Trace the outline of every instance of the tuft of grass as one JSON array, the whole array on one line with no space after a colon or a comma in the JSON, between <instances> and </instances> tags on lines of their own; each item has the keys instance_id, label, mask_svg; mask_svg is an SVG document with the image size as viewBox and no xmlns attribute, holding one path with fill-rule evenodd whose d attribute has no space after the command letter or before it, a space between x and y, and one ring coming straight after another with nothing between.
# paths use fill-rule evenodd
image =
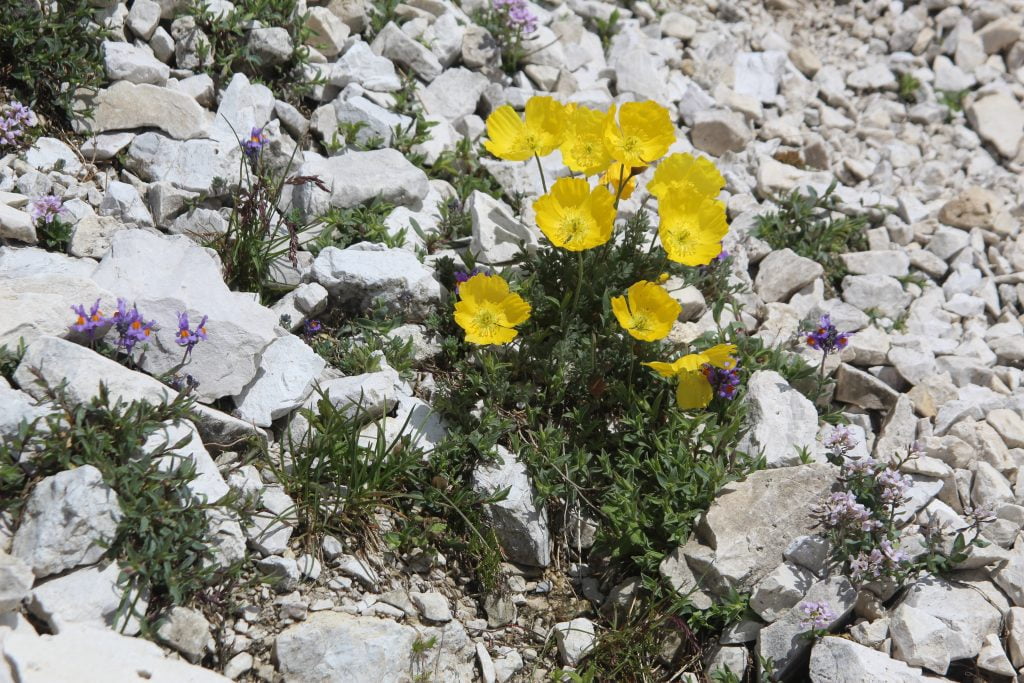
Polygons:
<instances>
[{"instance_id":1,"label":"tuft of grass","mask_svg":"<svg viewBox=\"0 0 1024 683\"><path fill-rule=\"evenodd\" d=\"M13 0L5 4L0 16L0 90L12 91L16 98L29 105L52 127L68 129L76 116L88 116L89 110L75 111L74 103L76 91L94 92L105 83L106 77L101 45L108 33L94 23L94 8L88 0L63 0L59 3L41 3Z\"/></svg>"},{"instance_id":2,"label":"tuft of grass","mask_svg":"<svg viewBox=\"0 0 1024 683\"><path fill-rule=\"evenodd\" d=\"M921 85L920 81L908 72L900 73L898 84L898 96L900 100L908 104L916 102L917 98L917 93Z\"/></svg>"},{"instance_id":3,"label":"tuft of grass","mask_svg":"<svg viewBox=\"0 0 1024 683\"><path fill-rule=\"evenodd\" d=\"M296 265L301 235L318 227L319 221L304 222L296 209L286 212L277 210L286 185L299 186L307 184L314 184L326 191L326 187L318 177L295 176L289 177L287 168L283 173L277 173L264 164L261 157L251 158L244 155L240 163L238 187L232 192L232 211L226 232L208 239L205 245L215 250L221 258L225 281L232 290L254 292L258 294L262 303L267 305L283 294L287 287L273 283L271 277L274 266L286 257L292 265Z\"/></svg>"},{"instance_id":4,"label":"tuft of grass","mask_svg":"<svg viewBox=\"0 0 1024 683\"><path fill-rule=\"evenodd\" d=\"M963 100L970 90L965 90L956 91L942 90L938 92L938 97L939 103L947 107L951 113L961 112L963 108Z\"/></svg>"},{"instance_id":5,"label":"tuft of grass","mask_svg":"<svg viewBox=\"0 0 1024 683\"><path fill-rule=\"evenodd\" d=\"M621 17L620 13L618 9L614 9L610 14L607 20L596 18L593 21L596 32L601 41L602 47L606 53L610 46L612 39L619 29L619 21Z\"/></svg>"},{"instance_id":6,"label":"tuft of grass","mask_svg":"<svg viewBox=\"0 0 1024 683\"><path fill-rule=\"evenodd\" d=\"M836 185L834 181L820 197L814 188L808 187L804 191L794 190L788 195L774 199L779 209L758 217L755 234L766 241L773 249L789 248L800 255L820 263L824 268L827 288L833 292L837 290L847 271L840 257L844 253L867 249L865 230L868 224L867 218L863 216L852 217L840 214L836 209L837 201L834 192Z\"/></svg>"}]
</instances>

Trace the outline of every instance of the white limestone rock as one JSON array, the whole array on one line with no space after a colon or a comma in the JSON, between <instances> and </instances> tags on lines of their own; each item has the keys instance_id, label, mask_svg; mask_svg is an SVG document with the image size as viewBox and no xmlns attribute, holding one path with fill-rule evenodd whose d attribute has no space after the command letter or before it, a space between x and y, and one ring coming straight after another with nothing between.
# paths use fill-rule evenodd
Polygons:
<instances>
[{"instance_id":1,"label":"white limestone rock","mask_svg":"<svg viewBox=\"0 0 1024 683\"><path fill-rule=\"evenodd\" d=\"M473 488L485 495L492 495L508 487L510 491L504 500L486 505L485 512L507 556L511 561L532 566L546 567L550 562L550 537L546 508L537 506L534 500L534 492L524 464L505 448L498 446L496 450L496 462L482 462L473 473Z\"/></svg>"},{"instance_id":2,"label":"white limestone rock","mask_svg":"<svg viewBox=\"0 0 1024 683\"><path fill-rule=\"evenodd\" d=\"M98 562L106 552L105 544L113 539L122 516L117 494L105 484L99 470L91 465L84 465L43 479L33 488L24 509L21 521L13 540L12 555L28 563L37 577L42 578L82 565Z\"/></svg>"},{"instance_id":3,"label":"white limestone rock","mask_svg":"<svg viewBox=\"0 0 1024 683\"><path fill-rule=\"evenodd\" d=\"M273 657L279 671L287 681L319 681L323 683L378 683L385 680L399 680L411 670L412 647L418 636L417 631L411 627L388 620L371 617L354 617L343 613L327 611L312 614L303 622L281 632L274 641Z\"/></svg>"},{"instance_id":4,"label":"white limestone rock","mask_svg":"<svg viewBox=\"0 0 1024 683\"><path fill-rule=\"evenodd\" d=\"M149 50L126 43L121 42L103 41L102 48L105 68L107 77L112 81L126 81L137 84L151 84L159 86L165 85L170 74L170 70L168 66L155 58Z\"/></svg>"},{"instance_id":5,"label":"white limestone rock","mask_svg":"<svg viewBox=\"0 0 1024 683\"><path fill-rule=\"evenodd\" d=\"M208 669L166 656L159 646L145 639L129 637L101 628L77 627L64 630L58 634L38 636L24 633L10 633L3 640L4 653L18 681L48 683L83 681L83 672L96 672L109 681L132 681L145 680L157 683L228 683L229 679Z\"/></svg>"},{"instance_id":6,"label":"white limestone rock","mask_svg":"<svg viewBox=\"0 0 1024 683\"><path fill-rule=\"evenodd\" d=\"M314 262L310 275L330 292L332 299L341 304L366 309L376 300L381 300L387 305L406 314L406 319L411 322L421 321L434 310L442 294L442 288L431 271L418 261L414 254L402 249L390 249L381 244L362 242L342 250L334 247L323 249Z\"/></svg>"},{"instance_id":7,"label":"white limestone rock","mask_svg":"<svg viewBox=\"0 0 1024 683\"><path fill-rule=\"evenodd\" d=\"M273 421L283 416L301 404L311 393L314 382L326 366L326 361L307 344L293 334L275 339L268 345L261 356L258 373L251 383L245 387L236 399L238 417L262 427L270 426Z\"/></svg>"},{"instance_id":8,"label":"white limestone rock","mask_svg":"<svg viewBox=\"0 0 1024 683\"><path fill-rule=\"evenodd\" d=\"M752 456L760 454L765 458L768 467L786 467L801 463L801 450L805 450L813 457L821 458L817 442L817 412L812 403L802 394L791 386L775 371L755 371L748 382L746 400L750 427L737 449Z\"/></svg>"},{"instance_id":9,"label":"white limestone rock","mask_svg":"<svg viewBox=\"0 0 1024 683\"><path fill-rule=\"evenodd\" d=\"M128 81L118 81L109 87L101 90L91 99L94 110L92 118L86 122L77 123L80 130L96 134L111 131L144 128L158 128L174 139L183 140L204 137L210 132L213 115L186 93L150 84L135 84Z\"/></svg>"}]
</instances>

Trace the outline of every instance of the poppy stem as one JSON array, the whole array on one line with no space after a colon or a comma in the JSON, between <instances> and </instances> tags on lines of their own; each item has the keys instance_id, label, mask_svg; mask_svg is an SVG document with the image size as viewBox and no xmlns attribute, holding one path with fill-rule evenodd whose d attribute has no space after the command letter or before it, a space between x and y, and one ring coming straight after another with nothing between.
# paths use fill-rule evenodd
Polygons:
<instances>
[{"instance_id":1,"label":"poppy stem","mask_svg":"<svg viewBox=\"0 0 1024 683\"><path fill-rule=\"evenodd\" d=\"M584 273L583 252L578 250L577 255L578 264L577 283L573 304L573 313L577 310L581 292L583 279L584 279Z\"/></svg>"},{"instance_id":2,"label":"poppy stem","mask_svg":"<svg viewBox=\"0 0 1024 683\"><path fill-rule=\"evenodd\" d=\"M544 194L548 193L544 172L541 163L539 155L535 153L534 155L537 165Z\"/></svg>"}]
</instances>

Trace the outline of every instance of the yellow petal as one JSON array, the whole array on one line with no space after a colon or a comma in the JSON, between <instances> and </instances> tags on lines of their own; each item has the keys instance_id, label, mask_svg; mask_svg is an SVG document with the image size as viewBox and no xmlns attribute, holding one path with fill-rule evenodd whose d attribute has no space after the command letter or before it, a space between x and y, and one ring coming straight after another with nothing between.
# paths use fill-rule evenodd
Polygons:
<instances>
[{"instance_id":1,"label":"yellow petal","mask_svg":"<svg viewBox=\"0 0 1024 683\"><path fill-rule=\"evenodd\" d=\"M483 142L485 149L498 158L511 161L522 161L530 158L534 154L526 143L527 133L527 128L520 117L510 105L502 105L493 111L487 118L486 125L489 139Z\"/></svg>"},{"instance_id":2,"label":"yellow petal","mask_svg":"<svg viewBox=\"0 0 1024 683\"><path fill-rule=\"evenodd\" d=\"M621 296L617 297L613 297L610 302L612 311L621 327L628 330L633 325L633 319L627 304L626 297Z\"/></svg>"},{"instance_id":3,"label":"yellow petal","mask_svg":"<svg viewBox=\"0 0 1024 683\"><path fill-rule=\"evenodd\" d=\"M718 368L729 369L735 366L736 362L734 356L736 349L736 345L732 344L720 344L701 352L707 359L708 363Z\"/></svg>"},{"instance_id":4,"label":"yellow petal","mask_svg":"<svg viewBox=\"0 0 1024 683\"><path fill-rule=\"evenodd\" d=\"M502 301L509 292L509 287L506 281L498 275L490 275L483 273L478 273L459 286L459 297L463 300L485 301L496 303Z\"/></svg>"},{"instance_id":5,"label":"yellow petal","mask_svg":"<svg viewBox=\"0 0 1024 683\"><path fill-rule=\"evenodd\" d=\"M525 124L527 131L527 140L532 154L543 156L549 154L562 143L566 124L566 114L563 105L550 97L539 97L535 96L528 100L525 107Z\"/></svg>"},{"instance_id":6,"label":"yellow petal","mask_svg":"<svg viewBox=\"0 0 1024 683\"><path fill-rule=\"evenodd\" d=\"M677 403L679 408L683 410L689 410L706 407L710 402L713 396L712 388L706 377L700 371L691 371L680 374L676 392Z\"/></svg>"},{"instance_id":7,"label":"yellow petal","mask_svg":"<svg viewBox=\"0 0 1024 683\"><path fill-rule=\"evenodd\" d=\"M510 327L524 323L529 319L532 308L522 297L514 293L509 293L502 301L499 306L502 311L504 320L504 324Z\"/></svg>"},{"instance_id":8,"label":"yellow petal","mask_svg":"<svg viewBox=\"0 0 1024 683\"><path fill-rule=\"evenodd\" d=\"M655 361L657 362L647 362L642 364L649 367L662 377L674 377L676 374L676 368L674 363L661 362Z\"/></svg>"}]
</instances>

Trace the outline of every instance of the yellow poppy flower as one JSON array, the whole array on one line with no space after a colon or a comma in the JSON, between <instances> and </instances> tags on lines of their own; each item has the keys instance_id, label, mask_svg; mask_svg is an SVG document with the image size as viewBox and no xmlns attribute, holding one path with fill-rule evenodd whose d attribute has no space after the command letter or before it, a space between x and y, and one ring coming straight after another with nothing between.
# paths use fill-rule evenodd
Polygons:
<instances>
[{"instance_id":1,"label":"yellow poppy flower","mask_svg":"<svg viewBox=\"0 0 1024 683\"><path fill-rule=\"evenodd\" d=\"M660 212L659 235L662 245L670 260L689 266L705 265L721 253L721 242L728 230L726 219L725 205L719 201L711 199L701 199L695 195L689 195L677 203L671 204L664 200L660 202Z\"/></svg>"},{"instance_id":2,"label":"yellow poppy flower","mask_svg":"<svg viewBox=\"0 0 1024 683\"><path fill-rule=\"evenodd\" d=\"M466 331L466 341L478 345L506 344L517 336L516 326L526 321L530 317L531 307L517 294L510 292L508 284L501 276L480 273L474 276L459 286L459 299L455 306L454 318L456 323Z\"/></svg>"},{"instance_id":3,"label":"yellow poppy flower","mask_svg":"<svg viewBox=\"0 0 1024 683\"><path fill-rule=\"evenodd\" d=\"M715 198L725 185L725 180L712 162L704 157L694 157L688 154L673 154L659 163L652 179L647 186L649 193L661 200L671 194L695 194L702 197Z\"/></svg>"},{"instance_id":4,"label":"yellow poppy flower","mask_svg":"<svg viewBox=\"0 0 1024 683\"><path fill-rule=\"evenodd\" d=\"M560 146L564 163L571 171L588 175L593 175L605 169L612 159L604 145L604 129L610 114L575 105L567 105L566 110L567 125L565 137Z\"/></svg>"},{"instance_id":5,"label":"yellow poppy flower","mask_svg":"<svg viewBox=\"0 0 1024 683\"><path fill-rule=\"evenodd\" d=\"M611 299L611 308L621 326L633 337L642 341L656 341L666 337L682 310L681 306L660 285L647 281L639 281L628 288L626 297L615 297Z\"/></svg>"},{"instance_id":6,"label":"yellow poppy flower","mask_svg":"<svg viewBox=\"0 0 1024 683\"><path fill-rule=\"evenodd\" d=\"M637 182L635 177L630 177L632 169L618 162L613 162L604 173L599 180L599 184L608 186L613 195L618 194L621 199L628 199L632 194L636 186ZM619 186L623 179L627 179L622 189L621 194L619 194Z\"/></svg>"},{"instance_id":7,"label":"yellow poppy flower","mask_svg":"<svg viewBox=\"0 0 1024 683\"><path fill-rule=\"evenodd\" d=\"M610 111L610 116L606 124L604 136L607 149L612 158L630 167L636 167L648 165L664 155L676 139L675 130L668 110L652 101L626 103L621 106L616 123L614 105Z\"/></svg>"},{"instance_id":8,"label":"yellow poppy flower","mask_svg":"<svg viewBox=\"0 0 1024 683\"><path fill-rule=\"evenodd\" d=\"M534 206L538 226L553 245L572 251L580 251L599 246L607 242L611 237L615 215L614 196L601 185L591 190L589 183L583 179L562 178L555 182L549 193L536 200Z\"/></svg>"},{"instance_id":9,"label":"yellow poppy flower","mask_svg":"<svg viewBox=\"0 0 1024 683\"><path fill-rule=\"evenodd\" d=\"M557 148L562 141L566 124L566 115L562 105L550 97L531 97L526 103L524 121L510 105L503 105L494 110L487 118L486 125L489 139L483 141L485 148L492 154L501 159L512 161L523 161L535 156L545 156Z\"/></svg>"},{"instance_id":10,"label":"yellow poppy flower","mask_svg":"<svg viewBox=\"0 0 1024 683\"><path fill-rule=\"evenodd\" d=\"M737 347L732 344L721 344L699 353L686 355L671 363L659 362L644 363L662 376L677 378L676 400L680 409L687 410L706 407L713 399L713 388L702 370L705 364L725 369L735 368L735 360L732 355Z\"/></svg>"}]
</instances>

